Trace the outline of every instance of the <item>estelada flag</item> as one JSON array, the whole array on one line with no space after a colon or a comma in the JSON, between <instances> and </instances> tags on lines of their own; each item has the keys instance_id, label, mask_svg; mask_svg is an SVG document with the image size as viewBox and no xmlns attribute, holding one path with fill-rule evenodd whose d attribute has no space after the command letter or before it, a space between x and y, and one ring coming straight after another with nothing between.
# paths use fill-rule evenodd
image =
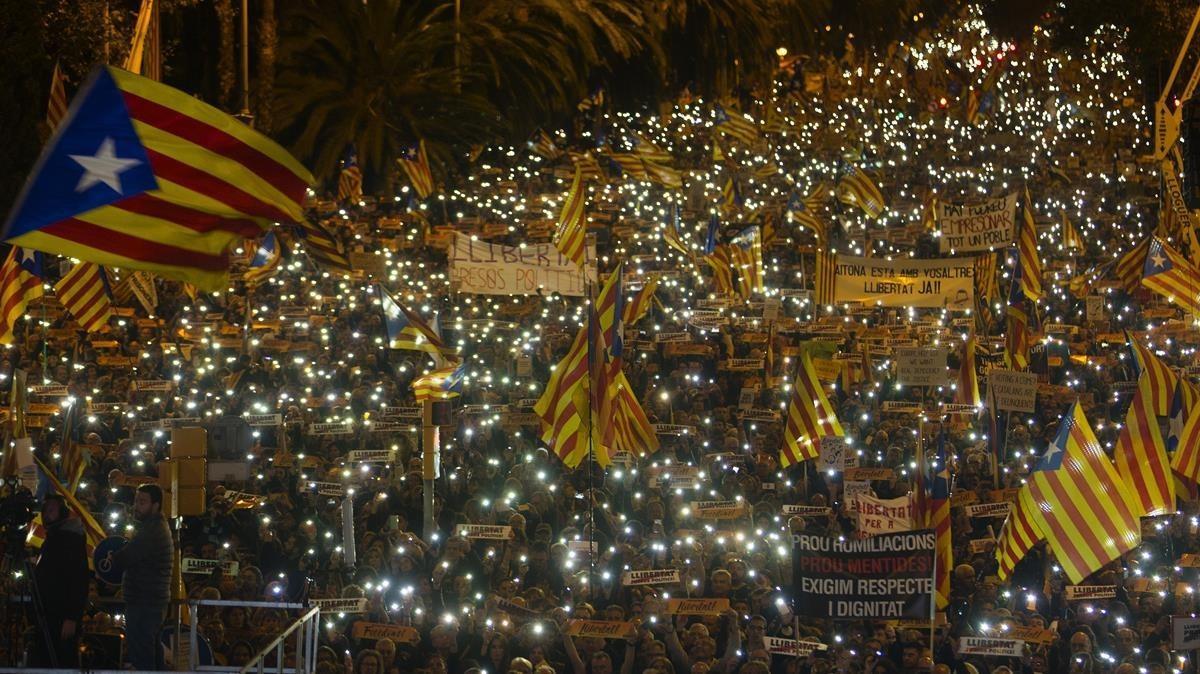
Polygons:
<instances>
[{"instance_id":1,"label":"estelada flag","mask_svg":"<svg viewBox=\"0 0 1200 674\"><path fill-rule=\"evenodd\" d=\"M80 90L39 159L0 234L0 238L20 246L114 267L148 271L211 291L227 287L230 246L244 238L256 238L276 223L302 221L301 203L312 180L310 173L276 143L225 113L181 91L114 67L99 67Z\"/></svg>"}]
</instances>

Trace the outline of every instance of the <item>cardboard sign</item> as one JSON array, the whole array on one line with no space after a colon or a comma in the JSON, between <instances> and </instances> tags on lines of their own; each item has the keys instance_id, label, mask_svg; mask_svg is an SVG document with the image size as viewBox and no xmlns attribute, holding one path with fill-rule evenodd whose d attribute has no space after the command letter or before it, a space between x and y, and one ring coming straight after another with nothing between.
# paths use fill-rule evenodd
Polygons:
<instances>
[{"instance_id":1,"label":"cardboard sign","mask_svg":"<svg viewBox=\"0 0 1200 674\"><path fill-rule=\"evenodd\" d=\"M821 471L840 471L845 469L850 458L850 451L845 437L823 436L820 442L819 455L817 461L817 469Z\"/></svg>"},{"instance_id":2,"label":"cardboard sign","mask_svg":"<svg viewBox=\"0 0 1200 674\"><path fill-rule=\"evenodd\" d=\"M508 540L513 539L513 531L512 526L459 524L454 533L459 536L463 536L469 539Z\"/></svg>"},{"instance_id":3,"label":"cardboard sign","mask_svg":"<svg viewBox=\"0 0 1200 674\"><path fill-rule=\"evenodd\" d=\"M220 568L225 576L236 576L238 573L239 565L237 561L231 560L217 560L194 558L183 558L181 561L181 572L187 574L207 574L216 568Z\"/></svg>"},{"instance_id":4,"label":"cardboard sign","mask_svg":"<svg viewBox=\"0 0 1200 674\"><path fill-rule=\"evenodd\" d=\"M924 410L920 404L914 402L898 401L884 401L881 405L881 412L887 414L921 414Z\"/></svg>"},{"instance_id":5,"label":"cardboard sign","mask_svg":"<svg viewBox=\"0 0 1200 674\"><path fill-rule=\"evenodd\" d=\"M974 258L924 260L904 258L890 261L882 258L867 258L836 255L835 303L860 302L867 306L907 308L947 308L953 310L968 310L974 306Z\"/></svg>"},{"instance_id":6,"label":"cardboard sign","mask_svg":"<svg viewBox=\"0 0 1200 674\"><path fill-rule=\"evenodd\" d=\"M932 529L910 532L879 535L861 539L805 533L793 534L793 611L801 617L838 620L926 618L932 614L934 585L933 577L936 536Z\"/></svg>"},{"instance_id":7,"label":"cardboard sign","mask_svg":"<svg viewBox=\"0 0 1200 674\"><path fill-rule=\"evenodd\" d=\"M898 383L905 386L941 386L947 383L948 379L947 360L947 350L939 348L897 348L895 359Z\"/></svg>"},{"instance_id":8,"label":"cardboard sign","mask_svg":"<svg viewBox=\"0 0 1200 674\"><path fill-rule=\"evenodd\" d=\"M566 633L571 636L586 637L598 637L608 639L622 639L636 634L636 628L633 622L627 621L604 621L573 619L568 622Z\"/></svg>"},{"instance_id":9,"label":"cardboard sign","mask_svg":"<svg viewBox=\"0 0 1200 674\"><path fill-rule=\"evenodd\" d=\"M1007 411L1015 411L1025 413L1034 413L1037 391L1037 375L1033 373L1008 370L992 370L987 373L988 400L994 405L996 410Z\"/></svg>"},{"instance_id":10,"label":"cardboard sign","mask_svg":"<svg viewBox=\"0 0 1200 674\"><path fill-rule=\"evenodd\" d=\"M1008 657L1022 657L1024 653L1025 642L1019 640L984 637L970 637L964 636L959 638L958 649L959 656L974 655Z\"/></svg>"},{"instance_id":11,"label":"cardboard sign","mask_svg":"<svg viewBox=\"0 0 1200 674\"><path fill-rule=\"evenodd\" d=\"M1052 643L1058 635L1054 630L1037 628L1032 626L1013 626L1003 631L1004 637L1020 640L1029 643L1044 645Z\"/></svg>"},{"instance_id":12,"label":"cardboard sign","mask_svg":"<svg viewBox=\"0 0 1200 674\"><path fill-rule=\"evenodd\" d=\"M1068 601L1096 600L1097 599L1114 599L1116 596L1116 585L1101 585L1081 586L1075 585L1065 587L1065 593Z\"/></svg>"},{"instance_id":13,"label":"cardboard sign","mask_svg":"<svg viewBox=\"0 0 1200 674\"><path fill-rule=\"evenodd\" d=\"M669 424L653 424L656 435L695 435L697 430L693 426Z\"/></svg>"},{"instance_id":14,"label":"cardboard sign","mask_svg":"<svg viewBox=\"0 0 1200 674\"><path fill-rule=\"evenodd\" d=\"M797 657L809 656L813 651L822 651L827 650L827 646L819 642L794 640L776 637L764 636L763 639L765 648L770 654Z\"/></svg>"},{"instance_id":15,"label":"cardboard sign","mask_svg":"<svg viewBox=\"0 0 1200 674\"><path fill-rule=\"evenodd\" d=\"M1173 616L1171 620L1172 632L1172 647L1177 650L1191 650L1200 648L1200 618Z\"/></svg>"},{"instance_id":16,"label":"cardboard sign","mask_svg":"<svg viewBox=\"0 0 1200 674\"><path fill-rule=\"evenodd\" d=\"M353 638L371 640L389 639L397 643L403 643L413 645L419 644L421 639L419 631L415 628L410 626L375 623L359 621L354 624L351 634Z\"/></svg>"},{"instance_id":17,"label":"cardboard sign","mask_svg":"<svg viewBox=\"0 0 1200 674\"><path fill-rule=\"evenodd\" d=\"M365 598L343 598L321 599L309 599L310 605L320 607L321 612L326 613L361 613L366 612L368 600Z\"/></svg>"},{"instance_id":18,"label":"cardboard sign","mask_svg":"<svg viewBox=\"0 0 1200 674\"><path fill-rule=\"evenodd\" d=\"M645 570L625 572L622 576L622 585L627 586L655 585L664 584L676 584L680 582L680 574L678 569L658 569L654 570Z\"/></svg>"},{"instance_id":19,"label":"cardboard sign","mask_svg":"<svg viewBox=\"0 0 1200 674\"><path fill-rule=\"evenodd\" d=\"M309 481L309 489L315 489L318 495L339 497L345 495L345 488L341 483L314 481Z\"/></svg>"},{"instance_id":20,"label":"cardboard sign","mask_svg":"<svg viewBox=\"0 0 1200 674\"><path fill-rule=\"evenodd\" d=\"M664 613L668 615L696 615L719 616L730 609L730 601L726 598L673 598L668 600Z\"/></svg>"}]
</instances>

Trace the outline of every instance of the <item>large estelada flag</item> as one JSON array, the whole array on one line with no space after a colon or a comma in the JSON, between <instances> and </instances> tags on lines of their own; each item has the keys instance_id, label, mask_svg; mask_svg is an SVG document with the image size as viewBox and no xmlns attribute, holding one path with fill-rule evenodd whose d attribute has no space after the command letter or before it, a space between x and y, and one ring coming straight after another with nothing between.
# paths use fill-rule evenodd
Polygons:
<instances>
[{"instance_id":1,"label":"large estelada flag","mask_svg":"<svg viewBox=\"0 0 1200 674\"><path fill-rule=\"evenodd\" d=\"M280 146L227 114L176 89L114 67L98 67L74 99L64 120L46 145L0 235L12 244L109 266L149 271L211 291L227 287L230 246L244 238L255 238L279 222L302 222L301 204L313 176Z\"/></svg>"}]
</instances>

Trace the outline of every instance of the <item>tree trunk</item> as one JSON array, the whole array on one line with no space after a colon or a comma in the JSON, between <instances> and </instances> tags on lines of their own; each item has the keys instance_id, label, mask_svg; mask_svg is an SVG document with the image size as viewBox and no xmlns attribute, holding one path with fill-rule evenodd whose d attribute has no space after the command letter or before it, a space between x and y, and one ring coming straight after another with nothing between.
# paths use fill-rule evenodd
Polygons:
<instances>
[{"instance_id":1,"label":"tree trunk","mask_svg":"<svg viewBox=\"0 0 1200 674\"><path fill-rule=\"evenodd\" d=\"M258 39L260 50L257 68L256 117L255 126L264 133L271 133L273 125L273 89L278 40L275 10L275 0L261 0L261 14Z\"/></svg>"},{"instance_id":2,"label":"tree trunk","mask_svg":"<svg viewBox=\"0 0 1200 674\"><path fill-rule=\"evenodd\" d=\"M216 0L215 7L219 25L218 79L219 89L219 104L226 109L232 109L234 103L233 99L237 76L235 57L235 46L234 11L232 0Z\"/></svg>"}]
</instances>

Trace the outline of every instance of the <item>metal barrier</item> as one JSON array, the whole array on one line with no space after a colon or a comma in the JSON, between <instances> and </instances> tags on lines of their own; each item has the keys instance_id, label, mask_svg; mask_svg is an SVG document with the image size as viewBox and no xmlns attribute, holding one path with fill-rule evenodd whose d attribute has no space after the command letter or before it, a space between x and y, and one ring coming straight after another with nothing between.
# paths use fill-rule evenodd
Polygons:
<instances>
[{"instance_id":1,"label":"metal barrier","mask_svg":"<svg viewBox=\"0 0 1200 674\"><path fill-rule=\"evenodd\" d=\"M198 625L199 606L216 607L268 608L284 610L305 610L302 615L269 644L257 653L244 667L216 665L199 665L198 660L198 629L189 629L188 670L204 672L245 672L256 671L260 674L270 671L280 674L311 674L315 671L317 645L319 634L319 607L310 608L302 603L294 603L259 601L215 600L196 600L188 601L193 617L193 626ZM293 669L284 667L284 642L294 631L296 635L296 665ZM265 670L265 660L273 649L276 653L275 667Z\"/></svg>"},{"instance_id":2,"label":"metal barrier","mask_svg":"<svg viewBox=\"0 0 1200 674\"><path fill-rule=\"evenodd\" d=\"M312 674L316 668L316 653L319 630L320 608L314 606L284 631L279 637L259 651L240 671L241 674L255 671L259 674L264 674L265 660L273 649L275 652L275 672L282 674L294 673L299 674ZM296 635L295 668L284 668L284 642L294 631Z\"/></svg>"}]
</instances>

